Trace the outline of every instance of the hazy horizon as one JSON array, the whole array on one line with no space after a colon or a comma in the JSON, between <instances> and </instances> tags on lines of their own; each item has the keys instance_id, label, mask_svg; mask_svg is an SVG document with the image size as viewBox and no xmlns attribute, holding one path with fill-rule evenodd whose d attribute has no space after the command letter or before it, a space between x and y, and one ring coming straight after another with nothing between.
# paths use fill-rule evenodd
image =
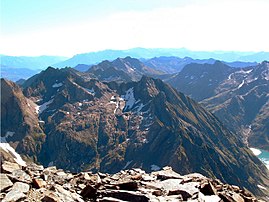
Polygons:
<instances>
[{"instance_id":1,"label":"hazy horizon","mask_svg":"<svg viewBox=\"0 0 269 202\"><path fill-rule=\"evenodd\" d=\"M71 58L77 55L81 55L91 53L96 53L108 51L127 51L137 49L148 49L146 50L154 49L159 50L157 49L170 50L184 50L192 52L206 52L214 54L231 53L238 53L244 55L259 53L263 53L264 52L268 53L269 51L243 51L225 50L213 50L209 51L201 50L192 50L184 47L174 48L152 48L136 47L132 47L134 48L124 49L103 49L101 50L84 52L76 53L73 55L68 56L62 55L56 54L58 55L51 55L47 54L39 55L11 55L0 53L0 56L22 57L56 57ZM186 55L185 57L190 57ZM203 58L206 59L210 59L208 58Z\"/></svg>"},{"instance_id":2,"label":"hazy horizon","mask_svg":"<svg viewBox=\"0 0 269 202\"><path fill-rule=\"evenodd\" d=\"M101 1L73 0L68 1L62 0L55 1L51 0L45 1L1 0L1 46L0 53L4 55L21 56L30 56L53 55L69 57L81 53L94 52L111 49L116 50L124 50L138 47L147 48L184 48L194 51L225 51L254 52L269 51L269 43L268 39L269 29L266 25L269 18L269 1L263 0L230 0L222 1L204 0L200 1L196 0L185 1L181 0L157 0L153 1L131 0L117 0L113 1L105 0Z\"/></svg>"}]
</instances>

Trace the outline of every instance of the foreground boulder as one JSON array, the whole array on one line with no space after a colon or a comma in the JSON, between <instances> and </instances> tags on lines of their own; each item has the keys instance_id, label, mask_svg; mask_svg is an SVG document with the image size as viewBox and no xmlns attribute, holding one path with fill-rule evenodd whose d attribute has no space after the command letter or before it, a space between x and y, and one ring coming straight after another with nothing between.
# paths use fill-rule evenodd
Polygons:
<instances>
[{"instance_id":1,"label":"foreground boulder","mask_svg":"<svg viewBox=\"0 0 269 202\"><path fill-rule=\"evenodd\" d=\"M61 170L54 167L42 168L44 167L34 164L33 164L14 170L11 174L2 169L1 170L1 185L1 189L0 200L4 202L7 201L42 201L46 202L75 201L79 202L88 201L110 202L135 201L141 202L154 201L182 201L205 202L232 202L236 201L248 202L263 201L257 199L248 191L232 185L224 184L216 179L211 179L197 173L186 175L181 175L173 171L171 167L165 167L161 170L150 173L149 174L139 168L135 168L128 170L121 171L115 174L110 174L86 172L81 172L76 174ZM22 173L22 177L14 177L15 173ZM5 167L6 162L3 162L1 167Z\"/></svg>"}]
</instances>

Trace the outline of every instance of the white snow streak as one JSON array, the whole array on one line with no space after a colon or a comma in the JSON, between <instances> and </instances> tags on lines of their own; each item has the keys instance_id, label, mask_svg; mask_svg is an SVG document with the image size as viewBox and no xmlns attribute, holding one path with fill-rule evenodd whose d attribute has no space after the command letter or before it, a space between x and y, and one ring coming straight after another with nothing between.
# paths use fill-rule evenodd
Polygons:
<instances>
[{"instance_id":1,"label":"white snow streak","mask_svg":"<svg viewBox=\"0 0 269 202\"><path fill-rule=\"evenodd\" d=\"M38 105L35 107L36 111L37 114L41 114L48 106L48 105L52 103L54 99L49 100L48 102L46 102L39 106Z\"/></svg>"},{"instance_id":2,"label":"white snow streak","mask_svg":"<svg viewBox=\"0 0 269 202\"><path fill-rule=\"evenodd\" d=\"M153 164L152 166L151 164L151 170L154 171L159 171L161 168L158 166Z\"/></svg>"},{"instance_id":3,"label":"white snow streak","mask_svg":"<svg viewBox=\"0 0 269 202\"><path fill-rule=\"evenodd\" d=\"M64 84L62 83L56 83L51 86L54 88L58 88L62 86Z\"/></svg>"},{"instance_id":4,"label":"white snow streak","mask_svg":"<svg viewBox=\"0 0 269 202\"><path fill-rule=\"evenodd\" d=\"M89 89L85 88L85 90L86 90L94 96L95 94L95 92L93 88Z\"/></svg>"},{"instance_id":5,"label":"white snow streak","mask_svg":"<svg viewBox=\"0 0 269 202\"><path fill-rule=\"evenodd\" d=\"M253 153L253 154L257 156L261 154L262 152L258 149L254 148L250 148L250 149Z\"/></svg>"},{"instance_id":6,"label":"white snow streak","mask_svg":"<svg viewBox=\"0 0 269 202\"><path fill-rule=\"evenodd\" d=\"M256 185L261 189L267 190L264 186L260 185Z\"/></svg>"},{"instance_id":7,"label":"white snow streak","mask_svg":"<svg viewBox=\"0 0 269 202\"><path fill-rule=\"evenodd\" d=\"M132 162L133 160L130 161L129 160L123 168L123 170L127 168Z\"/></svg>"},{"instance_id":8,"label":"white snow streak","mask_svg":"<svg viewBox=\"0 0 269 202\"><path fill-rule=\"evenodd\" d=\"M244 79L240 84L237 89L239 89L244 85L245 81Z\"/></svg>"},{"instance_id":9,"label":"white snow streak","mask_svg":"<svg viewBox=\"0 0 269 202\"><path fill-rule=\"evenodd\" d=\"M16 133L14 132L12 132L8 131L4 137L0 137L0 148L1 148L8 153L10 153L14 158L15 162L22 166L26 166L25 160L24 162L21 157L9 144L9 143L6 142L6 138L10 136L12 136Z\"/></svg>"},{"instance_id":10,"label":"white snow streak","mask_svg":"<svg viewBox=\"0 0 269 202\"><path fill-rule=\"evenodd\" d=\"M122 98L124 99L126 103L125 104L125 110L130 109L132 108L136 101L134 95L133 87L129 89L126 91L126 94L121 96L121 98Z\"/></svg>"}]
</instances>

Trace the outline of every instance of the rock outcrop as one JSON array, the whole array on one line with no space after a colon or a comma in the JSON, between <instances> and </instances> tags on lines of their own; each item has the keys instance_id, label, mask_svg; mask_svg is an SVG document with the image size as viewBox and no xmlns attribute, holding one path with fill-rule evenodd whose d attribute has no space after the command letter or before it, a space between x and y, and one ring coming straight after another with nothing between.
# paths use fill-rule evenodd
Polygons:
<instances>
[{"instance_id":1,"label":"rock outcrop","mask_svg":"<svg viewBox=\"0 0 269 202\"><path fill-rule=\"evenodd\" d=\"M1 191L0 198L3 202L14 201L40 201L47 202L74 201L81 202L85 201L114 202L132 201L136 202L159 201L181 201L204 202L252 202L259 201L250 192L237 186L225 184L217 179L211 179L197 173L185 175L181 175L175 172L169 167L164 167L162 170L148 173L138 168L134 168L129 170L123 170L115 174L85 172L75 173L66 172L53 166L45 168L42 165L30 164L25 167L20 167L19 165L6 161L2 162L0 178L1 180L0 187Z\"/></svg>"}]
</instances>

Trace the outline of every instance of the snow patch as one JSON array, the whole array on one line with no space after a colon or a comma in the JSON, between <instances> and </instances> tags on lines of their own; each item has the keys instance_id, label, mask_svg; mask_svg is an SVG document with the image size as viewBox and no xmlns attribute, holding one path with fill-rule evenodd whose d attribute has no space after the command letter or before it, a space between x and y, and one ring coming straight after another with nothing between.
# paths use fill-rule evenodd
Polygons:
<instances>
[{"instance_id":1,"label":"snow patch","mask_svg":"<svg viewBox=\"0 0 269 202\"><path fill-rule=\"evenodd\" d=\"M133 68L129 67L128 68L128 72L134 72L135 70Z\"/></svg>"},{"instance_id":2,"label":"snow patch","mask_svg":"<svg viewBox=\"0 0 269 202\"><path fill-rule=\"evenodd\" d=\"M121 98L122 98L124 99L126 103L125 104L125 110L130 109L132 108L136 101L134 96L134 92L133 87L129 89L126 91L126 94L121 96Z\"/></svg>"},{"instance_id":3,"label":"snow patch","mask_svg":"<svg viewBox=\"0 0 269 202\"><path fill-rule=\"evenodd\" d=\"M93 88L89 89L85 88L85 90L86 90L94 96L95 94L95 92Z\"/></svg>"},{"instance_id":4,"label":"snow patch","mask_svg":"<svg viewBox=\"0 0 269 202\"><path fill-rule=\"evenodd\" d=\"M35 108L37 114L41 114L44 110L48 108L48 104L49 106L53 101L55 99L53 99L49 100L48 102L46 102L39 106L37 105Z\"/></svg>"},{"instance_id":5,"label":"snow patch","mask_svg":"<svg viewBox=\"0 0 269 202\"><path fill-rule=\"evenodd\" d=\"M1 140L0 147L7 152L11 154L14 158L15 162L22 166L26 166L26 163L25 162L21 157L15 150L15 149L10 146L9 143L3 142L2 141L3 138L1 138Z\"/></svg>"},{"instance_id":6,"label":"snow patch","mask_svg":"<svg viewBox=\"0 0 269 202\"><path fill-rule=\"evenodd\" d=\"M239 89L244 85L245 81L244 79L237 88L238 89Z\"/></svg>"},{"instance_id":7,"label":"snow patch","mask_svg":"<svg viewBox=\"0 0 269 202\"><path fill-rule=\"evenodd\" d=\"M252 72L254 70L252 69L244 72L247 74L248 74Z\"/></svg>"},{"instance_id":8,"label":"snow patch","mask_svg":"<svg viewBox=\"0 0 269 202\"><path fill-rule=\"evenodd\" d=\"M54 165L54 162L52 160L48 165L48 167L50 167Z\"/></svg>"},{"instance_id":9,"label":"snow patch","mask_svg":"<svg viewBox=\"0 0 269 202\"><path fill-rule=\"evenodd\" d=\"M15 133L16 132L7 131L5 135L5 138L12 137Z\"/></svg>"},{"instance_id":10,"label":"snow patch","mask_svg":"<svg viewBox=\"0 0 269 202\"><path fill-rule=\"evenodd\" d=\"M62 83L56 83L51 86L54 88L58 88L62 86L64 84Z\"/></svg>"},{"instance_id":11,"label":"snow patch","mask_svg":"<svg viewBox=\"0 0 269 202\"><path fill-rule=\"evenodd\" d=\"M137 107L137 112L140 112L145 105L142 103Z\"/></svg>"},{"instance_id":12,"label":"snow patch","mask_svg":"<svg viewBox=\"0 0 269 202\"><path fill-rule=\"evenodd\" d=\"M264 186L260 185L256 185L261 189L267 190Z\"/></svg>"},{"instance_id":13,"label":"snow patch","mask_svg":"<svg viewBox=\"0 0 269 202\"><path fill-rule=\"evenodd\" d=\"M146 143L146 145L149 141L145 138L143 140L142 138L142 143Z\"/></svg>"},{"instance_id":14,"label":"snow patch","mask_svg":"<svg viewBox=\"0 0 269 202\"><path fill-rule=\"evenodd\" d=\"M1 137L3 136L0 136L0 142L2 143L6 143L6 141L7 143L6 138L11 137L16 133L14 132L7 131L5 135L6 136Z\"/></svg>"},{"instance_id":15,"label":"snow patch","mask_svg":"<svg viewBox=\"0 0 269 202\"><path fill-rule=\"evenodd\" d=\"M231 73L228 77L228 80L231 80L231 76L235 73Z\"/></svg>"},{"instance_id":16,"label":"snow patch","mask_svg":"<svg viewBox=\"0 0 269 202\"><path fill-rule=\"evenodd\" d=\"M119 99L119 102L115 96L112 96L110 102L108 103L113 104L117 105L116 106L114 110L114 115L119 107L120 109L120 102L124 100L123 99Z\"/></svg>"},{"instance_id":17,"label":"snow patch","mask_svg":"<svg viewBox=\"0 0 269 202\"><path fill-rule=\"evenodd\" d=\"M253 154L257 156L261 154L262 152L258 149L254 148L250 148L250 149L253 153Z\"/></svg>"},{"instance_id":18,"label":"snow patch","mask_svg":"<svg viewBox=\"0 0 269 202\"><path fill-rule=\"evenodd\" d=\"M130 161L129 160L123 168L123 170L127 168L132 162L133 160Z\"/></svg>"},{"instance_id":19,"label":"snow patch","mask_svg":"<svg viewBox=\"0 0 269 202\"><path fill-rule=\"evenodd\" d=\"M154 171L158 171L162 169L158 166L154 164L152 165L151 166L151 170Z\"/></svg>"}]
</instances>

